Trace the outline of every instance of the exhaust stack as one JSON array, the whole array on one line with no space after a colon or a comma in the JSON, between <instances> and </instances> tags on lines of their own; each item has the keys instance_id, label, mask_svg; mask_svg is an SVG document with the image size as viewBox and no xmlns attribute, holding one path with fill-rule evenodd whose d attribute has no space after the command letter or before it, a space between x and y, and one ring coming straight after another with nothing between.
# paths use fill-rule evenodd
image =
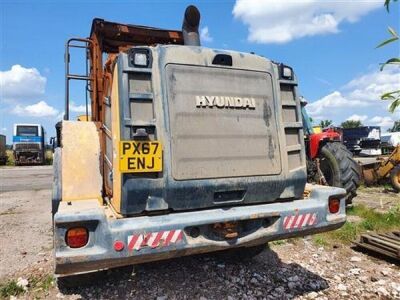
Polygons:
<instances>
[{"instance_id":1,"label":"exhaust stack","mask_svg":"<svg viewBox=\"0 0 400 300\"><path fill-rule=\"evenodd\" d=\"M185 11L184 18L182 26L182 31L183 35L184 45L195 46L200 46L200 38L198 28L199 30L200 17L200 13L196 6L191 5L187 7Z\"/></svg>"}]
</instances>

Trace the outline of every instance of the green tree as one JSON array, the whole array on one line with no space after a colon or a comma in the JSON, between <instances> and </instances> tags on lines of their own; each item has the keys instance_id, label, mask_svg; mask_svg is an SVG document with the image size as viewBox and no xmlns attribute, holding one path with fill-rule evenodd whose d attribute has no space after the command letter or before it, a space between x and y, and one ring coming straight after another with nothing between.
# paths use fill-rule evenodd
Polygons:
<instances>
[{"instance_id":1,"label":"green tree","mask_svg":"<svg viewBox=\"0 0 400 300\"><path fill-rule=\"evenodd\" d=\"M321 128L326 128L332 125L333 123L333 121L331 120L321 120L319 124L319 126L323 127Z\"/></svg>"},{"instance_id":2,"label":"green tree","mask_svg":"<svg viewBox=\"0 0 400 300\"><path fill-rule=\"evenodd\" d=\"M396 120L398 121L395 121L393 127L388 129L388 132L400 132L400 120Z\"/></svg>"},{"instance_id":3,"label":"green tree","mask_svg":"<svg viewBox=\"0 0 400 300\"><path fill-rule=\"evenodd\" d=\"M389 111L393 113L399 106L400 108L400 90L396 90L392 91L389 91L380 96L382 100L387 100L392 102L389 107ZM377 47L378 48L382 47L386 45L394 42L398 43L399 41L399 36L397 32L392 28L388 26L388 29L390 36L389 38L379 44ZM395 65L400 66L400 57L394 57L389 59L385 62L386 63L381 64L381 71L388 65ZM384 4L386 8L388 13L389 13L389 9L391 1L392 2L397 2L397 0L385 0L385 4Z\"/></svg>"},{"instance_id":4,"label":"green tree","mask_svg":"<svg viewBox=\"0 0 400 300\"><path fill-rule=\"evenodd\" d=\"M363 126L362 122L359 120L348 120L346 121L341 123L341 127L344 128L357 128Z\"/></svg>"}]
</instances>

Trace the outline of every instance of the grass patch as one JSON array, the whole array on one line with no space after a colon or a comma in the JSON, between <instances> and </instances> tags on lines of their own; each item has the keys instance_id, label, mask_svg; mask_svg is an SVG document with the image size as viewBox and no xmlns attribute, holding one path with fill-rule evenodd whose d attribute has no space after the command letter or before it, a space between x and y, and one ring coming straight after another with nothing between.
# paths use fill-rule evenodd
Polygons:
<instances>
[{"instance_id":1,"label":"grass patch","mask_svg":"<svg viewBox=\"0 0 400 300\"><path fill-rule=\"evenodd\" d=\"M362 191L366 189L366 185L365 187L364 183L361 183L359 187L358 186L357 190Z\"/></svg>"},{"instance_id":2,"label":"grass patch","mask_svg":"<svg viewBox=\"0 0 400 300\"><path fill-rule=\"evenodd\" d=\"M0 299L6 299L12 296L18 296L23 294L27 292L29 296L28 298L34 297L34 299L43 297L43 293L45 293L53 287L55 283L55 279L52 275L48 274L41 275L32 275L28 277L28 289L29 290L25 291L23 287L17 285L17 280L11 280L5 283L0 285Z\"/></svg>"},{"instance_id":3,"label":"grass patch","mask_svg":"<svg viewBox=\"0 0 400 300\"><path fill-rule=\"evenodd\" d=\"M394 187L392 185L389 181L390 180L389 177L385 179L387 181L383 183L382 184L383 188L387 191L394 191Z\"/></svg>"},{"instance_id":4,"label":"grass patch","mask_svg":"<svg viewBox=\"0 0 400 300\"><path fill-rule=\"evenodd\" d=\"M0 216L7 215L20 214L20 212L16 212L15 209L16 209L15 207L13 208L8 209L5 211L0 213Z\"/></svg>"},{"instance_id":5,"label":"grass patch","mask_svg":"<svg viewBox=\"0 0 400 300\"><path fill-rule=\"evenodd\" d=\"M53 154L52 150L47 149L45 152L45 165L52 165L53 161Z\"/></svg>"},{"instance_id":6,"label":"grass patch","mask_svg":"<svg viewBox=\"0 0 400 300\"><path fill-rule=\"evenodd\" d=\"M40 276L32 277L29 278L29 285L31 290L35 292L43 291L44 292L48 291L54 284L55 280L53 276L49 274L48 274Z\"/></svg>"},{"instance_id":7,"label":"grass patch","mask_svg":"<svg viewBox=\"0 0 400 300\"><path fill-rule=\"evenodd\" d=\"M286 240L274 240L276 241L272 241L270 244L277 246L286 244Z\"/></svg>"},{"instance_id":8,"label":"grass patch","mask_svg":"<svg viewBox=\"0 0 400 300\"><path fill-rule=\"evenodd\" d=\"M318 246L323 247L328 245L328 243L322 235L314 235L312 239L314 243Z\"/></svg>"},{"instance_id":9,"label":"grass patch","mask_svg":"<svg viewBox=\"0 0 400 300\"><path fill-rule=\"evenodd\" d=\"M393 208L385 213L381 213L374 210L363 205L357 205L348 209L347 214L357 216L363 219L358 223L346 222L340 229L330 232L323 233L313 236L314 243L321 246L336 242L350 243L356 239L359 235L368 231L374 231L378 232L389 231L395 229L400 229L400 205Z\"/></svg>"},{"instance_id":10,"label":"grass patch","mask_svg":"<svg viewBox=\"0 0 400 300\"><path fill-rule=\"evenodd\" d=\"M11 150L6 150L7 160L6 165L9 166L14 166L15 162L14 161L13 151Z\"/></svg>"},{"instance_id":11,"label":"grass patch","mask_svg":"<svg viewBox=\"0 0 400 300\"><path fill-rule=\"evenodd\" d=\"M281 240L277 240L270 242L271 245L278 246L286 244L294 244L294 245L298 243L298 242L302 240L302 238L298 237L292 237L294 238L290 238Z\"/></svg>"},{"instance_id":12,"label":"grass patch","mask_svg":"<svg viewBox=\"0 0 400 300\"><path fill-rule=\"evenodd\" d=\"M17 281L16 280L12 280L8 282L0 285L0 294L1 298L8 298L11 296L17 296L25 292L25 290L21 287L17 285Z\"/></svg>"}]
</instances>

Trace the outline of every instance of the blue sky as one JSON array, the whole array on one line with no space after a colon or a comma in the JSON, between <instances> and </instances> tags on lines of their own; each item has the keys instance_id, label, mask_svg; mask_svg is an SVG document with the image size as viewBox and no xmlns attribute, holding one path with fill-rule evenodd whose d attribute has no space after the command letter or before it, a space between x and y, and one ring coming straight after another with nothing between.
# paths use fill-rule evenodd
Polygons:
<instances>
[{"instance_id":1,"label":"blue sky","mask_svg":"<svg viewBox=\"0 0 400 300\"><path fill-rule=\"evenodd\" d=\"M182 16L187 5L196 4L202 14L201 25L203 46L257 53L275 61L283 62L293 67L299 79L300 92L309 102L309 110L314 119L331 119L337 124L349 118L362 120L366 125L382 125L385 129L400 118L400 111L390 114L386 110L387 103L379 100L379 95L383 90L400 88L400 77L399 68L388 68L383 72L379 72L379 64L390 57L400 55L399 43L375 50L376 45L388 36L387 27L391 26L399 32L399 4L393 4L389 15L380 0L366 1L317 1L313 0L295 1L268 0L262 1L245 0L229 1L95 1L0 1L1 24L0 59L0 133L5 134L10 142L12 134L12 123L43 123L49 136L54 135L54 124L62 117L64 101L64 42L72 36L85 37L89 34L92 18L98 17L113 21L175 29L181 28ZM72 87L73 115L80 114L84 100L83 86L75 83ZM73 69L77 72L82 71L83 61L78 53L73 53Z\"/></svg>"}]
</instances>

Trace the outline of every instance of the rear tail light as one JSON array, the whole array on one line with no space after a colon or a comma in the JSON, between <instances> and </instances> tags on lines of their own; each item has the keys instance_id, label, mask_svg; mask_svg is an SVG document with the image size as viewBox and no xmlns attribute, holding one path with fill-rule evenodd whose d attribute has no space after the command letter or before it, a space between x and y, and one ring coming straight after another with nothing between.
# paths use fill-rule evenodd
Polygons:
<instances>
[{"instance_id":1,"label":"rear tail light","mask_svg":"<svg viewBox=\"0 0 400 300\"><path fill-rule=\"evenodd\" d=\"M84 227L74 227L76 228L71 228L67 230L66 237L66 242L69 247L74 248L78 248L82 247L86 245L88 241L88 235L89 237L88 230Z\"/></svg>"},{"instance_id":2,"label":"rear tail light","mask_svg":"<svg viewBox=\"0 0 400 300\"><path fill-rule=\"evenodd\" d=\"M334 198L330 198L329 201L329 212L333 214L339 212L340 208L340 199Z\"/></svg>"}]
</instances>

